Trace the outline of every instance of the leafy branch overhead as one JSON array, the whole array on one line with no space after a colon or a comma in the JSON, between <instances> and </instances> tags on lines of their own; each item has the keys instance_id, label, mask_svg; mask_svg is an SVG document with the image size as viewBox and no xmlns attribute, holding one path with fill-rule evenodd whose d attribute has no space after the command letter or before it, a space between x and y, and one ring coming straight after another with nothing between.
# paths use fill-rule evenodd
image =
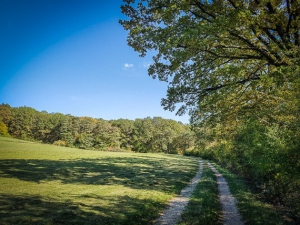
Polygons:
<instances>
[{"instance_id":1,"label":"leafy branch overhead","mask_svg":"<svg viewBox=\"0 0 300 225\"><path fill-rule=\"evenodd\" d=\"M125 4L121 7L122 11L130 19L119 21L128 32L128 44L144 57L150 50L155 50L156 54L153 58L154 62L149 69L149 73L152 77L169 83L167 95L161 102L165 109L173 111L178 104L183 104L176 113L183 114L188 110L194 119L201 117L216 115L236 108L240 110L244 107L250 108L265 101L273 94L275 89L288 85L288 88L294 89L292 84L299 78L300 34L300 3L296 0L288 0L284 1L276 0L252 0L248 1L234 0L219 0L215 1L193 0L124 0ZM224 108L223 106L217 107L222 102L231 102Z\"/></svg>"}]
</instances>

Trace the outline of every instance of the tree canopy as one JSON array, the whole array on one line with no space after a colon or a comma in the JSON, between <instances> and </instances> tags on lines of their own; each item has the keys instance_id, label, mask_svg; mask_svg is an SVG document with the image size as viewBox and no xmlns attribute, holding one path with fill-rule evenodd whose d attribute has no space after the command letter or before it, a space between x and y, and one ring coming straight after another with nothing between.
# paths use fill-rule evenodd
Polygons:
<instances>
[{"instance_id":1,"label":"tree canopy","mask_svg":"<svg viewBox=\"0 0 300 225\"><path fill-rule=\"evenodd\" d=\"M132 120L122 119L108 121L89 117L79 117L57 113L48 113L45 111L40 112L30 107L11 107L7 104L0 104L0 136L10 136L21 139L39 141L45 143L63 146L74 147L85 149L116 151L156 152L160 152L177 154L178 153L183 154L185 151L194 147L195 137L189 126L173 120L157 117Z\"/></svg>"},{"instance_id":2,"label":"tree canopy","mask_svg":"<svg viewBox=\"0 0 300 225\"><path fill-rule=\"evenodd\" d=\"M149 69L149 73L152 77L169 83L166 97L160 102L165 109L172 111L180 104L177 114L189 112L194 122L200 118L202 122L207 118L224 116L228 114L241 113L252 108L262 105L269 110L279 104L283 104L282 96L274 91L290 89L292 92L299 87L295 83L299 84L300 46L300 3L296 0L251 0L247 1L237 0L216 0L212 1L196 0L124 0L125 5L121 6L122 12L130 19L119 21L128 32L128 44L143 56L154 49L153 63ZM269 103L276 96L276 104Z\"/></svg>"}]
</instances>

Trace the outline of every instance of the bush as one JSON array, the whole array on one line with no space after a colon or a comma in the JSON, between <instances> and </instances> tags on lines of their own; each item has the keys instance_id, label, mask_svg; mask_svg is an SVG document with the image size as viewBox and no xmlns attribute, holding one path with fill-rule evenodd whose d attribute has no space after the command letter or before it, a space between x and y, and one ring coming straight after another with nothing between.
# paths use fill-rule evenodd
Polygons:
<instances>
[{"instance_id":1,"label":"bush","mask_svg":"<svg viewBox=\"0 0 300 225\"><path fill-rule=\"evenodd\" d=\"M63 147L67 146L67 145L66 141L62 140L58 140L54 142L53 141L53 145L60 146L65 146Z\"/></svg>"},{"instance_id":2,"label":"bush","mask_svg":"<svg viewBox=\"0 0 300 225\"><path fill-rule=\"evenodd\" d=\"M5 123L0 120L0 136L10 137L8 136L10 136L8 132L8 129Z\"/></svg>"}]
</instances>

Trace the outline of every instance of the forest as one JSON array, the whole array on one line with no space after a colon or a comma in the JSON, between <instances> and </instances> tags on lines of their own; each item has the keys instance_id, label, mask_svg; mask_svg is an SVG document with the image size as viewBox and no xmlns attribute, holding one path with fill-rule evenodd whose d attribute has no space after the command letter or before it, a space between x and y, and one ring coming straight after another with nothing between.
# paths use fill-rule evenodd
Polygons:
<instances>
[{"instance_id":1,"label":"forest","mask_svg":"<svg viewBox=\"0 0 300 225\"><path fill-rule=\"evenodd\" d=\"M195 134L191 131L190 126L173 120L165 119L159 117L130 120L126 119L111 120L97 119L89 117L77 117L70 115L66 115L59 113L47 113L45 110L40 112L30 107L12 107L6 103L0 106L0 135L5 136L34 141L61 146L72 147L83 149L88 149L112 151L156 152L173 153L173 154L182 153L194 146L195 138Z\"/></svg>"}]
</instances>

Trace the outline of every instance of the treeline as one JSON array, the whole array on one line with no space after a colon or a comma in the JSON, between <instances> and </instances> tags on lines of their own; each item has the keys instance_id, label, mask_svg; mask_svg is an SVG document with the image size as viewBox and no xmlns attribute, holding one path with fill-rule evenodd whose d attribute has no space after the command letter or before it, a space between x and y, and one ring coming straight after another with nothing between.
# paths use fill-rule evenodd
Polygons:
<instances>
[{"instance_id":1,"label":"treeline","mask_svg":"<svg viewBox=\"0 0 300 225\"><path fill-rule=\"evenodd\" d=\"M77 117L70 115L66 115L59 113L47 113L45 110L40 112L30 107L12 107L7 104L0 105L0 135L13 137L26 140L41 141L39 142L63 146L86 149L117 151L126 150L138 152L160 152L176 154L183 153L194 146L195 136L188 125L173 120L165 119L158 117L132 120L124 119L112 120L108 121L89 117Z\"/></svg>"}]
</instances>

